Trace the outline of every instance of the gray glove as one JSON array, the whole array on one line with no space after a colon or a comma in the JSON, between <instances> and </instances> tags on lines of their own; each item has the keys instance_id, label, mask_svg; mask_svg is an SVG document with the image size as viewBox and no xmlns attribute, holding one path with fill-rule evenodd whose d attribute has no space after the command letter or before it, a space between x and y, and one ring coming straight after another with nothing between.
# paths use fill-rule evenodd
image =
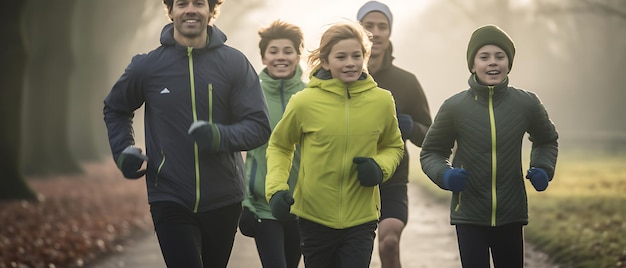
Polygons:
<instances>
[{"instance_id":1,"label":"gray glove","mask_svg":"<svg viewBox=\"0 0 626 268\"><path fill-rule=\"evenodd\" d=\"M192 136L201 152L217 152L219 148L220 144L220 133L217 125L201 120L193 122L188 130L188 134Z\"/></svg>"},{"instance_id":2,"label":"gray glove","mask_svg":"<svg viewBox=\"0 0 626 268\"><path fill-rule=\"evenodd\" d=\"M141 149L131 145L126 148L120 155L118 158L117 163L118 168L121 170L125 178L132 179L136 179L141 177L145 175L146 171L145 169L139 170L142 166L143 162L148 160L147 156L143 154Z\"/></svg>"}]
</instances>

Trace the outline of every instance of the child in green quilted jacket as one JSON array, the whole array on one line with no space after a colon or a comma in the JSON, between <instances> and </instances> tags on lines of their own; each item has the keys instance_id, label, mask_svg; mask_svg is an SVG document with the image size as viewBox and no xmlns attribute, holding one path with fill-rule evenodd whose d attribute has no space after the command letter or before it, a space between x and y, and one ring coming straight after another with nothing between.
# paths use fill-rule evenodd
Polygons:
<instances>
[{"instance_id":1,"label":"child in green quilted jacket","mask_svg":"<svg viewBox=\"0 0 626 268\"><path fill-rule=\"evenodd\" d=\"M468 68L471 73L468 81L469 89L460 92L445 100L441 106L424 140L420 157L423 170L428 177L441 188L452 192L450 207L451 224L456 227L460 256L463 267L490 267L490 253L495 267L522 268L524 264L524 249L523 226L528 224L528 213L526 189L522 165L522 140L527 133L532 144L530 163L525 176L537 191L545 191L554 175L558 152L558 133L543 104L534 92L516 88L510 85L508 74L511 70L515 53L515 45L509 35L496 25L486 25L475 30L470 39L467 51Z\"/></svg>"}]
</instances>

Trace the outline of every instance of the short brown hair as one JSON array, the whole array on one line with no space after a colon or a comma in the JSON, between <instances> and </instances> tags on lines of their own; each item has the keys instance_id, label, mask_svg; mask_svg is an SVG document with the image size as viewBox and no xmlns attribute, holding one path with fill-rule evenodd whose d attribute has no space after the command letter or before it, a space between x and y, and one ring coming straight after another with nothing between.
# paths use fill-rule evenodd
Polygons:
<instances>
[{"instance_id":1,"label":"short brown hair","mask_svg":"<svg viewBox=\"0 0 626 268\"><path fill-rule=\"evenodd\" d=\"M259 37L260 35L259 47L262 59L264 56L264 54L269 44L272 40L281 39L286 39L290 40L293 44L296 50L297 55L301 55L301 52L304 48L304 40L303 33L300 27L280 20L275 20L277 21L272 22L270 26L263 28L258 31Z\"/></svg>"},{"instance_id":2,"label":"short brown hair","mask_svg":"<svg viewBox=\"0 0 626 268\"><path fill-rule=\"evenodd\" d=\"M207 1L209 5L209 12L213 14L209 20L210 21L214 19L218 16L219 12L219 8L221 4L223 4L225 0L207 0ZM175 0L163 0L163 4L165 5L168 15L172 10L173 6Z\"/></svg>"}]
</instances>

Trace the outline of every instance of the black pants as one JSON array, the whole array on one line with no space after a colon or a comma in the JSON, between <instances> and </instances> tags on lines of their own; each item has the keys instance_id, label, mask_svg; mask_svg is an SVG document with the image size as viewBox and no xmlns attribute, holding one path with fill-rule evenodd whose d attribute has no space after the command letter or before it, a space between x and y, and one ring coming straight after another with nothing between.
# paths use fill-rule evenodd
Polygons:
<instances>
[{"instance_id":1,"label":"black pants","mask_svg":"<svg viewBox=\"0 0 626 268\"><path fill-rule=\"evenodd\" d=\"M193 268L226 267L231 254L238 221L242 208L241 203L237 203L206 212L194 213L188 209L174 202L156 202L151 204L150 208L156 232L164 259L168 268Z\"/></svg>"},{"instance_id":2,"label":"black pants","mask_svg":"<svg viewBox=\"0 0 626 268\"><path fill-rule=\"evenodd\" d=\"M456 225L456 229L461 260L463 268L490 268L490 250L495 268L522 268L524 264L524 250L523 225L514 223L496 227L479 226L464 224Z\"/></svg>"},{"instance_id":3,"label":"black pants","mask_svg":"<svg viewBox=\"0 0 626 268\"><path fill-rule=\"evenodd\" d=\"M260 259L264 268L297 268L301 259L300 238L298 223L296 220L286 221L281 221L263 219L256 221L255 228L255 240Z\"/></svg>"},{"instance_id":4,"label":"black pants","mask_svg":"<svg viewBox=\"0 0 626 268\"><path fill-rule=\"evenodd\" d=\"M377 221L373 221L345 229L335 229L307 220L300 218L299 221L302 243L302 250L304 257L304 263L307 268L368 268L370 265L374 243Z\"/></svg>"}]
</instances>

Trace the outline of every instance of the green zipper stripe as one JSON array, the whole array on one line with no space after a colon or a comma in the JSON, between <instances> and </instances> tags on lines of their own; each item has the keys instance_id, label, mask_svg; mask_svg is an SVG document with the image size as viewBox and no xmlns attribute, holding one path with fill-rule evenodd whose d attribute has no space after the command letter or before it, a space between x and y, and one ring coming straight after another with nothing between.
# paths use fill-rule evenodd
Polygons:
<instances>
[{"instance_id":1,"label":"green zipper stripe","mask_svg":"<svg viewBox=\"0 0 626 268\"><path fill-rule=\"evenodd\" d=\"M193 61L193 56L192 54L193 48L188 46L187 51L189 62L190 84L191 94L192 110L193 120L194 122L198 120L196 109L195 88L195 83ZM198 152L198 147L196 143L194 143L194 157L196 188L196 197L194 209L194 213L196 213L198 209L200 198L200 175L198 157L199 159Z\"/></svg>"},{"instance_id":2,"label":"green zipper stripe","mask_svg":"<svg viewBox=\"0 0 626 268\"><path fill-rule=\"evenodd\" d=\"M491 188L492 194L492 206L491 225L496 227L496 218L497 202L496 179L497 166L496 139L495 114L494 116L493 98L494 90L493 86L489 86L489 111L490 119L492 150L492 190Z\"/></svg>"},{"instance_id":3,"label":"green zipper stripe","mask_svg":"<svg viewBox=\"0 0 626 268\"><path fill-rule=\"evenodd\" d=\"M159 176L163 166L166 161L166 157L164 152L161 149L161 154L162 158L161 162L158 167L157 172L157 176L155 180L155 184L153 185L157 186L158 184Z\"/></svg>"}]
</instances>

